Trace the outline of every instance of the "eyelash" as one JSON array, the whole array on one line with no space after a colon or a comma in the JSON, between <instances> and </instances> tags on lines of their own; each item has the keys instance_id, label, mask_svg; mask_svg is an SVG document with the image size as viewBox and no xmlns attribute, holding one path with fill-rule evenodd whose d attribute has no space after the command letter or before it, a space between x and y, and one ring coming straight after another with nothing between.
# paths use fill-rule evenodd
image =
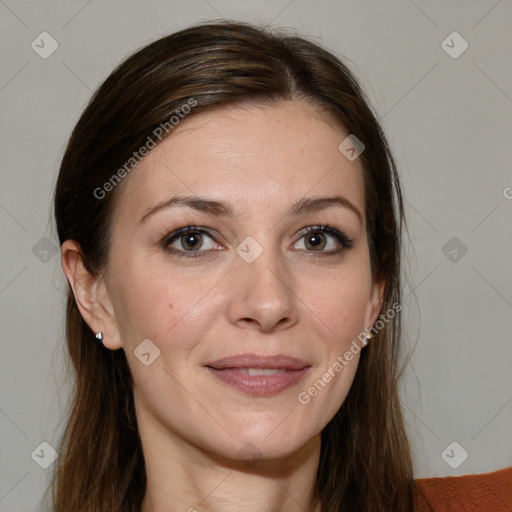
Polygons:
<instances>
[{"instance_id":1,"label":"eyelash","mask_svg":"<svg viewBox=\"0 0 512 512\"><path fill-rule=\"evenodd\" d=\"M172 242L189 233L196 233L205 234L214 240L213 236L209 230L191 225L179 229L163 237L161 244L166 251L179 258L196 258L208 256L212 250L202 251L189 251L177 250L169 247ZM316 225L309 227L302 231L298 240L311 233L323 232L332 236L338 241L341 246L339 249L328 251L305 251L311 253L311 257L321 257L338 255L348 249L353 248L353 240L348 238L345 234L328 225Z\"/></svg>"}]
</instances>

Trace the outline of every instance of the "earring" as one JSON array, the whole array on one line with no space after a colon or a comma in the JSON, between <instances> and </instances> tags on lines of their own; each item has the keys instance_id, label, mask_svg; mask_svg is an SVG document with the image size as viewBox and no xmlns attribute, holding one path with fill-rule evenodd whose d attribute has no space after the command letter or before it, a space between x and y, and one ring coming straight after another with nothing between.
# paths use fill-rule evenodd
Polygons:
<instances>
[{"instance_id":1,"label":"earring","mask_svg":"<svg viewBox=\"0 0 512 512\"><path fill-rule=\"evenodd\" d=\"M362 342L364 347L365 346L369 343L369 342L373 336L370 331L369 328L365 328L364 333L366 337L366 339Z\"/></svg>"},{"instance_id":2,"label":"earring","mask_svg":"<svg viewBox=\"0 0 512 512\"><path fill-rule=\"evenodd\" d=\"M103 335L102 332L98 332L95 336L97 340L98 339L100 341L104 340L103 339Z\"/></svg>"}]
</instances>

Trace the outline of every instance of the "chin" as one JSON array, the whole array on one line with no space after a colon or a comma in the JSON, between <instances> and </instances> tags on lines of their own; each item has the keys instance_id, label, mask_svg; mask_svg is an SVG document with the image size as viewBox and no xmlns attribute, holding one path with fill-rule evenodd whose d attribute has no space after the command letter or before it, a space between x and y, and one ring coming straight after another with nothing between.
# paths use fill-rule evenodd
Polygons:
<instances>
[{"instance_id":1,"label":"chin","mask_svg":"<svg viewBox=\"0 0 512 512\"><path fill-rule=\"evenodd\" d=\"M304 426L294 425L280 425L276 420L273 430L268 428L266 424L264 426L255 424L245 429L240 426L232 438L224 438L225 444L221 442L215 445L215 451L222 457L246 463L253 463L259 460L269 460L286 459L296 454L301 450L306 448L317 437L312 431L310 436Z\"/></svg>"}]
</instances>

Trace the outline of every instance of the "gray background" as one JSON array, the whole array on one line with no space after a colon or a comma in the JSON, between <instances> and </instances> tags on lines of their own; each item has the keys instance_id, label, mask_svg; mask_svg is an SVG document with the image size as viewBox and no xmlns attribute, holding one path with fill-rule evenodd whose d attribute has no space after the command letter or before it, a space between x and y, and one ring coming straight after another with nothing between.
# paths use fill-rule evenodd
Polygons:
<instances>
[{"instance_id":1,"label":"gray background","mask_svg":"<svg viewBox=\"0 0 512 512\"><path fill-rule=\"evenodd\" d=\"M67 138L93 90L125 56L143 44L196 22L224 18L292 27L344 58L367 90L395 151L405 192L410 238L406 239L405 332L412 354L403 385L403 398L413 447L417 477L454 475L492 471L512 464L512 391L511 380L512 274L511 257L512 174L511 170L512 76L510 65L512 4L509 0L451 2L437 1L331 1L283 0L240 2L223 0L163 1L0 1L2 62L0 68L0 106L2 114L0 211L1 245L0 304L1 326L0 461L0 511L35 511L52 469L42 469L30 455L44 441L57 446L70 385L63 380L63 303L65 284L50 217L52 189ZM59 43L55 53L43 60L30 45L45 30ZM470 44L465 52L453 59L441 44L455 30ZM445 44L460 52L461 41L450 37Z\"/></svg>"}]
</instances>

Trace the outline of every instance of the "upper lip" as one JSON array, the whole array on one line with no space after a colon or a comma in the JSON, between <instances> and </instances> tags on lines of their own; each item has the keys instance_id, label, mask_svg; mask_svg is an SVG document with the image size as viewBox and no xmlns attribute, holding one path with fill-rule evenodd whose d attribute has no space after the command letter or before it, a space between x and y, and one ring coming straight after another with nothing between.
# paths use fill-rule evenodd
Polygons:
<instances>
[{"instance_id":1,"label":"upper lip","mask_svg":"<svg viewBox=\"0 0 512 512\"><path fill-rule=\"evenodd\" d=\"M278 369L293 370L299 370L310 367L310 364L300 359L294 357L283 355L267 356L252 354L242 354L227 357L206 363L206 365L215 369L238 368Z\"/></svg>"}]
</instances>

